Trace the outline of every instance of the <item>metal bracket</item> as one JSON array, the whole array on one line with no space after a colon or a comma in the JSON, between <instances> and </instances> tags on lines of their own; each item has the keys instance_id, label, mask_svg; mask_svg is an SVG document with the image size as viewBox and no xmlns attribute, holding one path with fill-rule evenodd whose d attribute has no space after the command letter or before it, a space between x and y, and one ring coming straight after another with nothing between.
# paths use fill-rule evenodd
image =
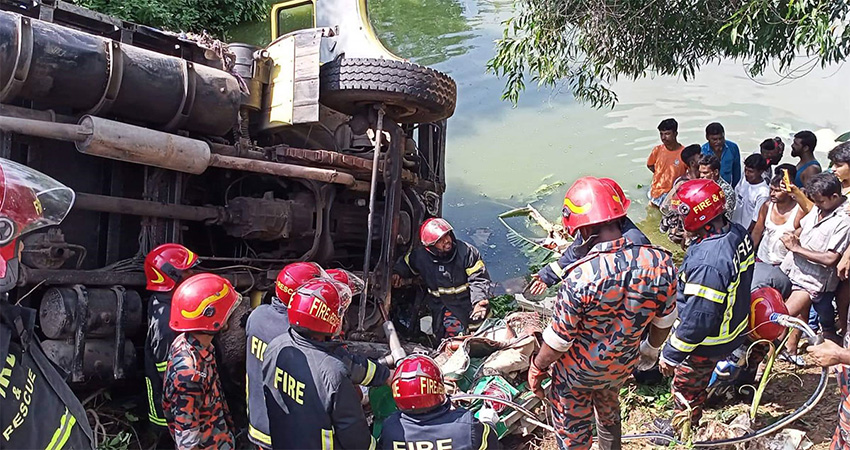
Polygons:
<instances>
[{"instance_id":1,"label":"metal bracket","mask_svg":"<svg viewBox=\"0 0 850 450\"><path fill-rule=\"evenodd\" d=\"M8 103L17 96L27 79L31 64L33 49L33 33L31 19L23 16L19 16L16 56L13 71L8 83L3 88L0 92L0 102Z\"/></svg>"},{"instance_id":2,"label":"metal bracket","mask_svg":"<svg viewBox=\"0 0 850 450\"><path fill-rule=\"evenodd\" d=\"M183 97L175 115L162 129L165 131L175 131L182 127L188 119L194 103L196 91L196 79L194 65L191 61L181 60L184 67L183 73L184 77L183 82L183 89L184 87Z\"/></svg>"},{"instance_id":3,"label":"metal bracket","mask_svg":"<svg viewBox=\"0 0 850 450\"><path fill-rule=\"evenodd\" d=\"M115 332L115 347L113 367L113 378L117 380L125 378L124 363L125 337L124 323L125 319L125 309L124 311L126 289L123 286L117 285L111 288L116 297Z\"/></svg>"},{"instance_id":4,"label":"metal bracket","mask_svg":"<svg viewBox=\"0 0 850 450\"><path fill-rule=\"evenodd\" d=\"M120 43L116 41L106 42L109 58L109 71L107 84L102 97L96 105L87 114L95 115L107 113L111 110L120 90L123 77L123 57L124 53Z\"/></svg>"},{"instance_id":5,"label":"metal bracket","mask_svg":"<svg viewBox=\"0 0 850 450\"><path fill-rule=\"evenodd\" d=\"M83 364L84 360L86 343L85 339L90 311L88 305L88 294L85 286L78 284L72 287L77 296L76 311L76 328L74 338L74 349L71 373L71 380L76 383L84 381Z\"/></svg>"}]
</instances>

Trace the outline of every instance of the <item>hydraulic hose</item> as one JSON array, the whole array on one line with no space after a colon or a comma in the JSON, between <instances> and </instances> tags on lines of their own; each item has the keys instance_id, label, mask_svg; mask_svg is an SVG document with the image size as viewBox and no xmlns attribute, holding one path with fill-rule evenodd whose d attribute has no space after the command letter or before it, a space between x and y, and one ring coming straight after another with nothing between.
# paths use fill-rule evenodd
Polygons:
<instances>
[{"instance_id":1,"label":"hydraulic hose","mask_svg":"<svg viewBox=\"0 0 850 450\"><path fill-rule=\"evenodd\" d=\"M813 409L824 395L828 379L828 368L823 368L819 383L814 392L804 404L787 416L765 427L739 437L720 440L698 442L687 444L670 435L654 432L623 435L621 441L629 441L647 439L660 439L680 445L687 445L700 448L714 448L742 443L763 437L776 432L798 419ZM529 422L555 433L555 428L538 420L538 416L515 402L496 397L478 394L459 394L451 397L451 401L472 400L484 400L507 405L529 418ZM797 318L773 312L770 317L771 321L789 328L798 329L814 340L818 338L816 334L805 322Z\"/></svg>"},{"instance_id":2,"label":"hydraulic hose","mask_svg":"<svg viewBox=\"0 0 850 450\"><path fill-rule=\"evenodd\" d=\"M696 442L690 445L694 447L705 448L714 448L721 446L738 444L763 437L776 432L798 419L813 409L822 398L826 388L828 379L828 368L823 368L819 383L814 392L804 404L787 416L765 427L739 437L721 440ZM814 340L818 339L816 333L804 322L797 318L773 312L770 317L771 321L789 328L798 329ZM671 436L660 433L640 433L642 434L623 435L622 441L657 438L681 445L686 445Z\"/></svg>"}]
</instances>

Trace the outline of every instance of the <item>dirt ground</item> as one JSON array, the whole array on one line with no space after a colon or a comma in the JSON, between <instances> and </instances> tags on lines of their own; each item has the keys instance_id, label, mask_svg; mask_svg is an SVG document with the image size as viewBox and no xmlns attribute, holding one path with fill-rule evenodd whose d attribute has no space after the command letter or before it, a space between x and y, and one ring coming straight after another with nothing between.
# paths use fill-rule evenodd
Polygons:
<instances>
[{"instance_id":1,"label":"dirt ground","mask_svg":"<svg viewBox=\"0 0 850 450\"><path fill-rule=\"evenodd\" d=\"M782 418L803 404L814 391L820 377L821 369L810 365L803 368L798 368L778 360L773 370L774 375L764 392L755 425L760 428ZM639 389L633 386L626 391L621 391L621 400L624 435L649 431L648 426L657 416L669 417L671 405L662 385L653 390ZM801 446L800 449L827 450L837 423L837 411L841 398L834 378L831 374L825 395L813 410L788 427L804 431L811 447ZM728 423L740 414L749 411L750 402L743 399L737 402L732 402L705 410L703 423L714 421ZM557 446L553 437L544 435L524 438L509 438L503 441L506 449L556 450ZM648 441L626 441L623 446L624 450L637 450L665 448L651 445ZM706 427L700 432L705 433Z\"/></svg>"}]
</instances>

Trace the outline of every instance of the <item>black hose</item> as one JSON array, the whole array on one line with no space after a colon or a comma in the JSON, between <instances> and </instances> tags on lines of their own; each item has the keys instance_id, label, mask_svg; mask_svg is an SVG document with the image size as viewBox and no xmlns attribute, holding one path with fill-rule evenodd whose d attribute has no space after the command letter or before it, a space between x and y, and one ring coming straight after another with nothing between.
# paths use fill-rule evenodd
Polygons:
<instances>
[{"instance_id":1,"label":"black hose","mask_svg":"<svg viewBox=\"0 0 850 450\"><path fill-rule=\"evenodd\" d=\"M823 396L828 382L828 368L823 368L819 383L814 392L805 403L793 412L782 419L765 427L735 438L710 441L704 441L687 444L682 442L670 435L654 432L623 435L621 441L627 441L649 439L659 439L680 445L687 445L700 448L714 448L722 446L728 446L745 442L766 436L778 431L798 419L816 406ZM554 427L540 422L537 415L525 408L511 401L485 395L475 394L459 394L451 397L452 401L480 399L502 404L511 407L530 418L532 423L553 432L555 431ZM775 313L771 315L770 320L785 326L799 329L812 339L817 339L817 335L807 324L796 318Z\"/></svg>"}]
</instances>

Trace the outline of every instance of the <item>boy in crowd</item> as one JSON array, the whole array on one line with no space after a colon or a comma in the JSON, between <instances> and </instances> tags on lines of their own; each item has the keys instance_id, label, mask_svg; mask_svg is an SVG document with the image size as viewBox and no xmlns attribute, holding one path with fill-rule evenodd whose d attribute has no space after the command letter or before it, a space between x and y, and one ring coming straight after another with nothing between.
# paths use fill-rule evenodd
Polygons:
<instances>
[{"instance_id":1,"label":"boy in crowd","mask_svg":"<svg viewBox=\"0 0 850 450\"><path fill-rule=\"evenodd\" d=\"M681 154L681 160L684 161L687 167L687 171L674 182L673 187L660 208L662 215L659 226L660 231L667 234L668 238L673 242L686 248L685 241L685 233L680 214L670 204L673 196L680 185L689 180L701 178L699 170L701 158L701 147L697 144L693 144L684 148Z\"/></svg>"},{"instance_id":2,"label":"boy in crowd","mask_svg":"<svg viewBox=\"0 0 850 450\"><path fill-rule=\"evenodd\" d=\"M737 205L737 196L733 187L720 176L721 163L719 158L712 154L702 156L699 163L699 178L708 179L716 182L720 186L724 193L726 199L725 210L726 217L731 220Z\"/></svg>"},{"instance_id":3,"label":"boy in crowd","mask_svg":"<svg viewBox=\"0 0 850 450\"><path fill-rule=\"evenodd\" d=\"M843 255L837 267L838 276L841 281L838 286L836 292L836 301L838 309L838 313L839 323L837 328L845 334L847 330L848 310L848 305L850 305L850 282L846 281L850 272L850 249L843 254ZM850 142L845 142L837 146L830 151L828 155L833 172L837 176L841 182L841 191L842 195L847 196L850 192Z\"/></svg>"},{"instance_id":4,"label":"boy in crowd","mask_svg":"<svg viewBox=\"0 0 850 450\"><path fill-rule=\"evenodd\" d=\"M832 302L838 282L836 267L842 254L847 248L850 229L850 219L844 206L846 199L841 193L841 182L832 172L813 175L806 189L816 207L801 220L800 227L793 233L785 234L780 238L789 251L780 267L788 276L792 283L792 293L786 302L790 315L794 316L806 310L813 304L820 318L820 322L825 338L837 341L835 321L835 312ZM796 354L799 333L794 333L788 341L787 351L792 355Z\"/></svg>"},{"instance_id":5,"label":"boy in crowd","mask_svg":"<svg viewBox=\"0 0 850 450\"><path fill-rule=\"evenodd\" d=\"M770 197L770 189L768 185L764 180L762 175L767 168L767 163L763 156L759 154L753 154L746 158L744 162L744 181L736 186L735 190L737 197L735 210L732 217L732 221L741 225L746 229L751 231L760 211L761 207Z\"/></svg>"},{"instance_id":6,"label":"boy in crowd","mask_svg":"<svg viewBox=\"0 0 850 450\"><path fill-rule=\"evenodd\" d=\"M669 118L662 121L658 126L659 135L662 143L653 148L647 160L647 168L654 173L649 194L650 202L658 208L671 189L675 180L686 172L687 168L682 159L681 154L684 147L677 141L678 131L678 124L675 119Z\"/></svg>"},{"instance_id":7,"label":"boy in crowd","mask_svg":"<svg viewBox=\"0 0 850 450\"><path fill-rule=\"evenodd\" d=\"M817 142L817 138L813 132L806 130L795 133L791 156L799 158L799 161L796 166L797 172L794 181L795 185L801 188L807 185L809 180L815 175L822 172L820 163L815 159L814 152Z\"/></svg>"},{"instance_id":8,"label":"boy in crowd","mask_svg":"<svg viewBox=\"0 0 850 450\"><path fill-rule=\"evenodd\" d=\"M754 244L757 249L757 257L759 261L775 266L781 264L788 252L780 238L786 233L792 233L800 227L800 222L805 213L786 190L782 187L783 175L775 175L771 181L770 187L769 202L765 202L760 209L755 225L751 233Z\"/></svg>"},{"instance_id":9,"label":"boy in crowd","mask_svg":"<svg viewBox=\"0 0 850 450\"><path fill-rule=\"evenodd\" d=\"M767 163L767 169L763 175L767 183L769 183L773 175L773 166L778 165L782 158L784 153L784 145L779 137L771 139L766 139L761 143L759 152L765 159Z\"/></svg>"},{"instance_id":10,"label":"boy in crowd","mask_svg":"<svg viewBox=\"0 0 850 450\"><path fill-rule=\"evenodd\" d=\"M741 166L740 151L737 145L733 142L725 139L725 131L723 127L720 123L715 122L709 124L706 128L706 136L707 142L702 145L702 155L708 155L713 154L719 158L721 162L721 177L733 186L737 186L741 178Z\"/></svg>"}]
</instances>

